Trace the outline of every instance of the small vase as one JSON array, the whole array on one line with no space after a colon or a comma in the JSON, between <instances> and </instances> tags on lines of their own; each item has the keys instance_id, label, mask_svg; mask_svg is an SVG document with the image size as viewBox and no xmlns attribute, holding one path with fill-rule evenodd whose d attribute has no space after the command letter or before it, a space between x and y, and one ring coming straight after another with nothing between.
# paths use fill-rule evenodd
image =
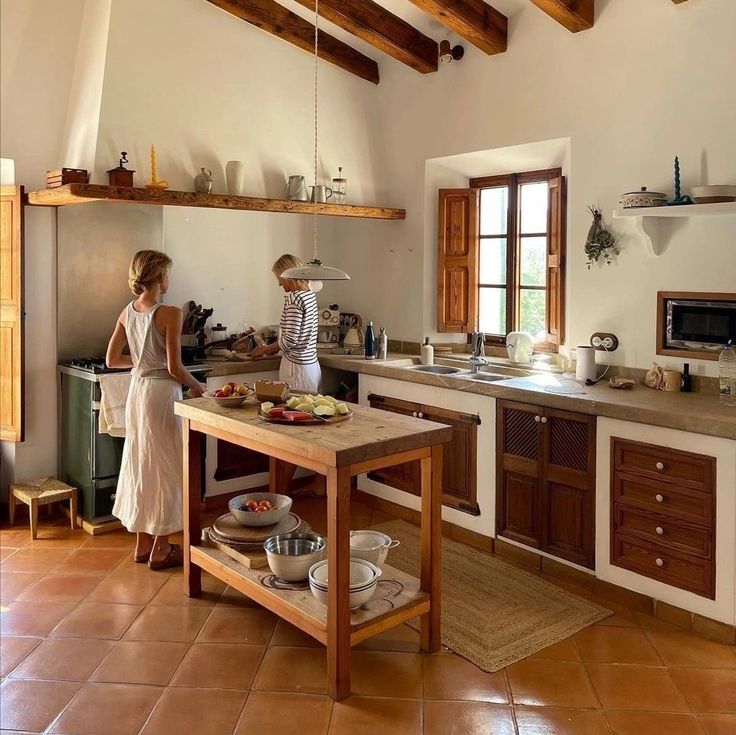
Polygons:
<instances>
[{"instance_id":1,"label":"small vase","mask_svg":"<svg viewBox=\"0 0 736 735\"><path fill-rule=\"evenodd\" d=\"M240 196L244 195L244 188L245 168L242 161L228 161L226 164L226 178L228 194L233 195Z\"/></svg>"},{"instance_id":2,"label":"small vase","mask_svg":"<svg viewBox=\"0 0 736 735\"><path fill-rule=\"evenodd\" d=\"M199 173L194 178L194 189L196 193L210 194L212 190L212 172L202 166Z\"/></svg>"}]
</instances>

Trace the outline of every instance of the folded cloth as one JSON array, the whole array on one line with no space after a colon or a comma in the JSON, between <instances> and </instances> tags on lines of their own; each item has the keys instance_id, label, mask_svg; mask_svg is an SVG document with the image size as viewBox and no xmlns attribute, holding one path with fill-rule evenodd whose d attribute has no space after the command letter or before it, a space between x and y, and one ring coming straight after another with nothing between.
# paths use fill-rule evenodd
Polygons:
<instances>
[{"instance_id":1,"label":"folded cloth","mask_svg":"<svg viewBox=\"0 0 736 735\"><path fill-rule=\"evenodd\" d=\"M126 436L125 415L127 398L131 381L131 373L112 373L100 375L101 398L99 416L99 431L117 437L122 437Z\"/></svg>"}]
</instances>

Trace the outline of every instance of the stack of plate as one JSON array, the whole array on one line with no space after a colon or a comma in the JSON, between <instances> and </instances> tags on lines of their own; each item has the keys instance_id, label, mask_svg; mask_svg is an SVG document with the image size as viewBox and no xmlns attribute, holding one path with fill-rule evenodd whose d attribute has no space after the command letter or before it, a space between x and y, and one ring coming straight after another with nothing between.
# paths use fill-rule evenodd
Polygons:
<instances>
[{"instance_id":1,"label":"stack of plate","mask_svg":"<svg viewBox=\"0 0 736 735\"><path fill-rule=\"evenodd\" d=\"M243 553L254 552L263 553L263 545L266 540L274 535L293 533L305 533L311 530L309 525L295 514L291 512L278 523L264 527L244 527L229 513L228 513L221 516L214 521L209 531L210 538L215 542L227 545Z\"/></svg>"}]
</instances>

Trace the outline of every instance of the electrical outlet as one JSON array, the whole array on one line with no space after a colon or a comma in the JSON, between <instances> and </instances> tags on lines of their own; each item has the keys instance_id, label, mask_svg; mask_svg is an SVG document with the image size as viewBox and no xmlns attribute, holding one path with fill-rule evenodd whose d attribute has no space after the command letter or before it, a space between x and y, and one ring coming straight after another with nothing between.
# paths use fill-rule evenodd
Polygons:
<instances>
[{"instance_id":1,"label":"electrical outlet","mask_svg":"<svg viewBox=\"0 0 736 735\"><path fill-rule=\"evenodd\" d=\"M618 348L619 342L617 336L611 333L592 333L590 340L590 344L597 350L612 352Z\"/></svg>"}]
</instances>

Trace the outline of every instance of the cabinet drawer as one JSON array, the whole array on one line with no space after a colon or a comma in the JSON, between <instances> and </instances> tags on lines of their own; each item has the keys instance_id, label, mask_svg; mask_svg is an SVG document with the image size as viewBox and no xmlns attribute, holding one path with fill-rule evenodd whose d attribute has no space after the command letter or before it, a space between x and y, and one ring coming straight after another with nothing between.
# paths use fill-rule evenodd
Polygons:
<instances>
[{"instance_id":1,"label":"cabinet drawer","mask_svg":"<svg viewBox=\"0 0 736 735\"><path fill-rule=\"evenodd\" d=\"M681 521L674 521L666 516L643 511L634 510L618 504L615 508L614 523L614 529L640 538L647 541L660 544L670 549L686 553L692 553L706 559L712 558L712 535L710 531Z\"/></svg>"},{"instance_id":2,"label":"cabinet drawer","mask_svg":"<svg viewBox=\"0 0 736 735\"><path fill-rule=\"evenodd\" d=\"M613 438L613 449L614 472L623 472L651 477L711 492L714 488L715 478L715 458L647 444Z\"/></svg>"},{"instance_id":3,"label":"cabinet drawer","mask_svg":"<svg viewBox=\"0 0 736 735\"><path fill-rule=\"evenodd\" d=\"M651 511L671 518L689 521L710 528L713 520L713 494L699 491L665 482L621 475L615 475L613 480L614 492L614 501L632 507Z\"/></svg>"},{"instance_id":4,"label":"cabinet drawer","mask_svg":"<svg viewBox=\"0 0 736 735\"><path fill-rule=\"evenodd\" d=\"M714 562L691 555L674 553L666 547L634 538L625 533L617 532L613 536L612 560L613 564L656 580L697 594L711 599L715 598L714 582L715 576Z\"/></svg>"}]
</instances>

